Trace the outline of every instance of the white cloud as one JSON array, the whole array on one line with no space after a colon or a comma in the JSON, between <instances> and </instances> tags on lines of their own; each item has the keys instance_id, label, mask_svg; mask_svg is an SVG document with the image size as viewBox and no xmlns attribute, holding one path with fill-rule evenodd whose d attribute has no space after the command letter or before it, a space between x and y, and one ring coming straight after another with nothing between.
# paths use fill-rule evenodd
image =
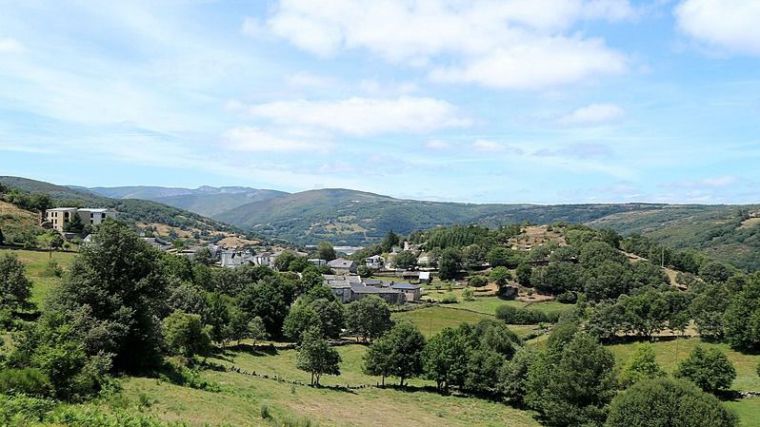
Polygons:
<instances>
[{"instance_id":1,"label":"white cloud","mask_svg":"<svg viewBox=\"0 0 760 427\"><path fill-rule=\"evenodd\" d=\"M321 56L332 56L343 50L364 49L393 62L416 66L430 67L433 71L431 77L440 81L471 82L499 88L538 88L578 81L593 75L619 72L627 68L624 55L606 47L603 41L568 34L578 22L595 19L614 21L633 18L637 14L627 0L499 0L336 0L329 2L315 2L311 0L281 0L266 23L270 31L302 49ZM451 64L444 68L440 63Z\"/></svg>"},{"instance_id":2,"label":"white cloud","mask_svg":"<svg viewBox=\"0 0 760 427\"><path fill-rule=\"evenodd\" d=\"M472 147L475 151L484 152L497 152L504 151L505 147L501 144L494 141L480 139L482 140L477 140L472 143Z\"/></svg>"},{"instance_id":3,"label":"white cloud","mask_svg":"<svg viewBox=\"0 0 760 427\"><path fill-rule=\"evenodd\" d=\"M290 126L297 125L318 128L330 131L360 136L400 132L422 133L445 128L466 127L472 122L468 119L460 116L455 107L447 102L431 98L417 97L401 97L393 99L353 98L334 101L281 101L255 105L248 109L254 117L267 119L278 124Z\"/></svg>"},{"instance_id":4,"label":"white cloud","mask_svg":"<svg viewBox=\"0 0 760 427\"><path fill-rule=\"evenodd\" d=\"M310 73L300 72L287 77L288 84L296 87L315 88L326 88L334 85L335 81L330 77L318 75Z\"/></svg>"},{"instance_id":5,"label":"white cloud","mask_svg":"<svg viewBox=\"0 0 760 427\"><path fill-rule=\"evenodd\" d=\"M756 55L760 55L760 32L757 27L760 22L760 1L754 0L685 0L676 7L675 14L679 29L688 35L711 46L722 48L732 52Z\"/></svg>"},{"instance_id":6,"label":"white cloud","mask_svg":"<svg viewBox=\"0 0 760 427\"><path fill-rule=\"evenodd\" d=\"M18 41L12 38L0 38L0 53L16 53L24 51L24 46Z\"/></svg>"},{"instance_id":7,"label":"white cloud","mask_svg":"<svg viewBox=\"0 0 760 427\"><path fill-rule=\"evenodd\" d=\"M450 144L448 142L440 140L431 140L424 143L424 147L431 150L445 150L449 148L450 148Z\"/></svg>"},{"instance_id":8,"label":"white cloud","mask_svg":"<svg viewBox=\"0 0 760 427\"><path fill-rule=\"evenodd\" d=\"M626 70L626 60L624 56L607 48L601 40L558 37L544 37L539 39L526 39L523 43L505 48L500 48L489 54L473 60L462 66L434 68L430 74L432 80L441 82L476 83L490 87L510 89L538 89L581 81L595 75L619 74Z\"/></svg>"},{"instance_id":9,"label":"white cloud","mask_svg":"<svg viewBox=\"0 0 760 427\"><path fill-rule=\"evenodd\" d=\"M719 176L721 177L707 178L702 180L702 184L709 187L726 187L734 184L737 182L737 178L734 176Z\"/></svg>"},{"instance_id":10,"label":"white cloud","mask_svg":"<svg viewBox=\"0 0 760 427\"><path fill-rule=\"evenodd\" d=\"M327 151L332 145L328 143L317 143L288 138L283 138L271 134L258 128L248 127L238 127L226 131L223 136L223 146L231 150L251 152L285 152L308 151Z\"/></svg>"},{"instance_id":11,"label":"white cloud","mask_svg":"<svg viewBox=\"0 0 760 427\"><path fill-rule=\"evenodd\" d=\"M559 121L562 124L572 125L593 124L597 124L612 121L620 118L625 114L624 110L619 106L614 104L592 104L579 108L560 118Z\"/></svg>"}]
</instances>

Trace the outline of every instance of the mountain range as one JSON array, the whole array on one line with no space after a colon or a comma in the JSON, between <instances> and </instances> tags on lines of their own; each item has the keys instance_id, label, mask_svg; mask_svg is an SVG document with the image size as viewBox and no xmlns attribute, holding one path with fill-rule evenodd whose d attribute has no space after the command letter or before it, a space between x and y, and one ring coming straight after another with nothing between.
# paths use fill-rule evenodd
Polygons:
<instances>
[{"instance_id":1,"label":"mountain range","mask_svg":"<svg viewBox=\"0 0 760 427\"><path fill-rule=\"evenodd\" d=\"M675 248L691 248L703 251L739 267L760 266L760 217L760 205L681 205L638 203L616 204L579 204L557 205L449 203L400 199L366 192L344 189L321 189L293 193L242 187L202 187L195 189L152 187L117 187L113 188L89 188L91 192L112 197L140 197L195 212L266 237L280 239L300 244L312 244L325 240L342 245L365 245L376 242L390 230L403 234L438 226L472 223L493 226L514 223L550 224L559 221L611 228L623 234L640 233Z\"/></svg>"}]
</instances>

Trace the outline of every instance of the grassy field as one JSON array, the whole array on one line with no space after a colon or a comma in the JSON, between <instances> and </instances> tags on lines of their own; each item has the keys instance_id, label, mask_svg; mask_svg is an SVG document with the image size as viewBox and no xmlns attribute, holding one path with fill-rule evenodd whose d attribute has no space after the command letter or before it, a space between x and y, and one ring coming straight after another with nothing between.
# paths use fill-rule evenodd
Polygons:
<instances>
[{"instance_id":1,"label":"grassy field","mask_svg":"<svg viewBox=\"0 0 760 427\"><path fill-rule=\"evenodd\" d=\"M494 316L456 308L458 305L444 305L418 309L410 311L393 313L393 320L407 320L412 322L418 327L425 337L429 338L447 327L457 328L461 323L475 324L484 319L493 319ZM509 325L509 328L515 332L521 337L525 337L531 334L537 329L538 325Z\"/></svg>"},{"instance_id":2,"label":"grassy field","mask_svg":"<svg viewBox=\"0 0 760 427\"><path fill-rule=\"evenodd\" d=\"M738 415L740 422L740 426L745 427L751 427L760 425L760 398L756 398L740 399L742 400L724 402L727 407L732 410Z\"/></svg>"},{"instance_id":3,"label":"grassy field","mask_svg":"<svg viewBox=\"0 0 760 427\"><path fill-rule=\"evenodd\" d=\"M712 347L720 349L733 364L737 372L737 377L732 386L734 390L745 391L760 391L760 379L756 370L760 359L760 355L748 355L731 350L729 346L725 344L701 343L706 349ZM668 372L673 372L680 361L686 358L696 345L700 343L699 338L688 338L676 340L662 341L653 344L658 362L662 368ZM607 346L615 355L618 366L622 366L632 354L638 344L621 344Z\"/></svg>"},{"instance_id":4,"label":"grassy field","mask_svg":"<svg viewBox=\"0 0 760 427\"><path fill-rule=\"evenodd\" d=\"M46 270L48 263L52 260L56 261L63 269L67 269L73 261L75 254L67 252L48 252L25 250L20 250L0 249L0 255L7 253L15 254L26 267L27 277L33 282L32 297L32 301L38 305L42 303L50 290L60 283L61 278L46 274Z\"/></svg>"},{"instance_id":5,"label":"grassy field","mask_svg":"<svg viewBox=\"0 0 760 427\"><path fill-rule=\"evenodd\" d=\"M232 372L203 371L202 377L221 387L219 392L202 391L174 385L154 379L138 378L127 378L122 381L123 393L116 403L121 406L134 407L165 420L184 420L195 426L227 424L234 425L281 425L285 422L310 421L318 425L341 426L393 426L404 425L427 426L501 426L505 425L519 427L538 426L531 413L481 399L441 395L421 390L411 391L371 388L347 391L314 388ZM217 363L232 364L257 373L276 374L287 380L308 381L309 375L295 369L295 350L285 350L272 354L255 354L227 351ZM361 374L361 357L366 348L359 345L339 347L343 360L340 377L323 377L323 384L375 384L378 378ZM275 421L264 420L261 416L262 407L266 407ZM417 380L412 385L428 384L423 380Z\"/></svg>"}]
</instances>

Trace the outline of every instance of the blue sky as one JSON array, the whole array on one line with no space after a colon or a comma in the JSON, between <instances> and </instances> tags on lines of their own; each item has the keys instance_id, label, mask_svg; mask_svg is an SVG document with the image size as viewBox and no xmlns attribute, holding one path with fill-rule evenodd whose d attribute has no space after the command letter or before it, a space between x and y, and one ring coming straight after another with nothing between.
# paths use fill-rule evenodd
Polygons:
<instances>
[{"instance_id":1,"label":"blue sky","mask_svg":"<svg viewBox=\"0 0 760 427\"><path fill-rule=\"evenodd\" d=\"M238 185L294 191L340 186L408 198L449 201L559 203L603 202L756 203L760 201L760 4L755 0L317 0L243 1L184 0L109 2L0 1L0 173L86 186L151 185L177 186Z\"/></svg>"}]
</instances>

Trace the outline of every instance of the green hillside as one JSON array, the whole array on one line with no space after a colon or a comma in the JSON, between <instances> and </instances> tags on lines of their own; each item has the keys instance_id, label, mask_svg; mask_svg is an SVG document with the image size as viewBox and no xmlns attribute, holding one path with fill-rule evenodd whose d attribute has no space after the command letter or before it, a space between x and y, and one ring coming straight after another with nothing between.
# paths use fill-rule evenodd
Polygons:
<instances>
[{"instance_id":1,"label":"green hillside","mask_svg":"<svg viewBox=\"0 0 760 427\"><path fill-rule=\"evenodd\" d=\"M548 223L559 221L582 222L594 220L614 213L654 209L659 205L562 205L554 206L446 203L396 199L375 194L343 189L325 189L296 193L264 201L250 203L215 216L219 220L251 229L263 234L303 243L311 243L326 239L342 244L364 244L378 239L391 230L405 234L418 230L444 225L475 223L493 226L519 222Z\"/></svg>"},{"instance_id":2,"label":"green hillside","mask_svg":"<svg viewBox=\"0 0 760 427\"><path fill-rule=\"evenodd\" d=\"M66 187L45 182L16 177L1 176L0 183L10 188L30 193L40 193L49 195L54 206L99 207L111 208L119 212L120 220L133 224L152 225L156 224L188 230L212 232L217 231L234 231L233 227L215 220L204 217L198 214L162 204L157 202L134 199L114 199L101 196L85 189Z\"/></svg>"}]
</instances>

